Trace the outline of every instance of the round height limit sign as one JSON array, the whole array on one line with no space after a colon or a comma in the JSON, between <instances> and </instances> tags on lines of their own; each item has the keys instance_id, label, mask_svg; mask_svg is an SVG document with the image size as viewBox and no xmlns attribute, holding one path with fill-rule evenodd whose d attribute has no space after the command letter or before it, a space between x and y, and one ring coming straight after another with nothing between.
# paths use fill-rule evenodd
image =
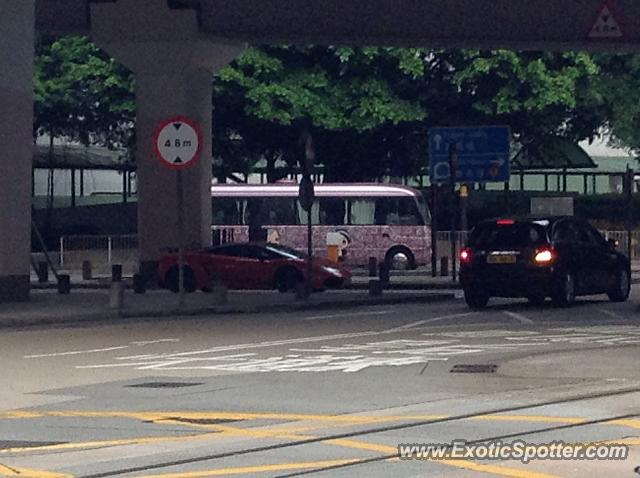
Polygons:
<instances>
[{"instance_id":1,"label":"round height limit sign","mask_svg":"<svg viewBox=\"0 0 640 478\"><path fill-rule=\"evenodd\" d=\"M161 161L168 167L179 170L188 168L197 162L200 155L202 144L202 137L200 129L196 122L188 118L180 116L175 116L160 123L154 135L154 146L156 154Z\"/></svg>"}]
</instances>

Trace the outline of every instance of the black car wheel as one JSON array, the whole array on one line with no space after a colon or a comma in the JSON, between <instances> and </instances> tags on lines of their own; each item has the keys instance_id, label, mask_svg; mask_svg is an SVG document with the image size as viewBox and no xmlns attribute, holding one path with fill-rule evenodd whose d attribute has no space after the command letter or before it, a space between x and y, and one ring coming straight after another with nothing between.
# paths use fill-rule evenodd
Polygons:
<instances>
[{"instance_id":1,"label":"black car wheel","mask_svg":"<svg viewBox=\"0 0 640 478\"><path fill-rule=\"evenodd\" d=\"M472 309L481 309L485 308L489 300L489 296L483 291L479 289L473 288L475 289L464 288L464 296L466 304Z\"/></svg>"},{"instance_id":2,"label":"black car wheel","mask_svg":"<svg viewBox=\"0 0 640 478\"><path fill-rule=\"evenodd\" d=\"M175 293L179 293L179 270L178 266L174 266L169 269L166 275L164 283L168 289ZM184 284L184 288L185 292L190 293L194 292L196 288L195 281L195 277L192 269L188 266L184 266L184 278L183 276Z\"/></svg>"},{"instance_id":3,"label":"black car wheel","mask_svg":"<svg viewBox=\"0 0 640 478\"><path fill-rule=\"evenodd\" d=\"M552 300L555 306L562 307L566 307L571 305L575 302L576 292L576 283L574 274L565 271L562 275L556 290L552 296Z\"/></svg>"},{"instance_id":4,"label":"black car wheel","mask_svg":"<svg viewBox=\"0 0 640 478\"><path fill-rule=\"evenodd\" d=\"M626 301L629 296L631 287L630 276L628 269L620 269L617 274L612 288L607 294L609 298L612 302L621 302Z\"/></svg>"},{"instance_id":5,"label":"black car wheel","mask_svg":"<svg viewBox=\"0 0 640 478\"><path fill-rule=\"evenodd\" d=\"M300 272L294 268L290 267L279 270L276 276L275 283L275 287L279 292L283 293L294 290L299 283L303 282L304 278Z\"/></svg>"}]
</instances>

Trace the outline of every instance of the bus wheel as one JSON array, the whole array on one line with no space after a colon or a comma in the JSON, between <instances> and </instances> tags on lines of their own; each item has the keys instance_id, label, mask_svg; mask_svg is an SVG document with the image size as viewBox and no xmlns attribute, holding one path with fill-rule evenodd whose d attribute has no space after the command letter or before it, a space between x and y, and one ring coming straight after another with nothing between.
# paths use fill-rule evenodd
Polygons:
<instances>
[{"instance_id":1,"label":"bus wheel","mask_svg":"<svg viewBox=\"0 0 640 478\"><path fill-rule=\"evenodd\" d=\"M414 255L411 250L404 246L394 246L385 254L385 264L388 270L411 270L416 269L416 264Z\"/></svg>"},{"instance_id":2,"label":"bus wheel","mask_svg":"<svg viewBox=\"0 0 640 478\"><path fill-rule=\"evenodd\" d=\"M166 287L170 290L175 293L179 293L179 271L178 266L172 266L168 271L166 275L165 280ZM185 292L190 293L194 292L196 288L195 277L192 269L188 266L184 266L184 288Z\"/></svg>"},{"instance_id":3,"label":"bus wheel","mask_svg":"<svg viewBox=\"0 0 640 478\"><path fill-rule=\"evenodd\" d=\"M291 267L287 267L282 269L277 272L275 282L275 287L279 292L283 293L294 290L296 289L296 285L304 280L302 274L296 269Z\"/></svg>"}]
</instances>

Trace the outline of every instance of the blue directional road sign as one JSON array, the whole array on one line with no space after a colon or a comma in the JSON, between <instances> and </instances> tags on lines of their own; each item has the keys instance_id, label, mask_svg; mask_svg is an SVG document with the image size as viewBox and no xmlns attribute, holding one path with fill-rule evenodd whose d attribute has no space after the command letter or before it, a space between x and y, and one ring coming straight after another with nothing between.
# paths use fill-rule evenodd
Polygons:
<instances>
[{"instance_id":1,"label":"blue directional road sign","mask_svg":"<svg viewBox=\"0 0 640 478\"><path fill-rule=\"evenodd\" d=\"M450 163L452 163L455 173L455 182L509 182L510 132L508 126L488 126L486 127L438 127L429 129L430 173L432 182L445 182L450 181ZM450 157L452 151L454 155Z\"/></svg>"}]
</instances>

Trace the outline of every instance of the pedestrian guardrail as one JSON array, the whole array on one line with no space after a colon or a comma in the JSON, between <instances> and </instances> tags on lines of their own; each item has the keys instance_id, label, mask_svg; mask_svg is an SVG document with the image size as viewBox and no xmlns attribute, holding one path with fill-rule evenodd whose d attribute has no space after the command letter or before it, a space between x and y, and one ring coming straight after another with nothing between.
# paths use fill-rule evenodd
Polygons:
<instances>
[{"instance_id":1,"label":"pedestrian guardrail","mask_svg":"<svg viewBox=\"0 0 640 478\"><path fill-rule=\"evenodd\" d=\"M80 235L76 236L61 236L59 244L59 266L64 269L71 270L81 270L83 262L87 261L91 262L93 273L99 275L110 274L112 264L121 264L126 274L131 274L138 270L138 240L137 235Z\"/></svg>"},{"instance_id":2,"label":"pedestrian guardrail","mask_svg":"<svg viewBox=\"0 0 640 478\"><path fill-rule=\"evenodd\" d=\"M107 275L111 273L111 264L122 264L124 273L128 275L135 273L138 268L138 240L137 235L98 235L94 236L85 235L81 236L64 236L60 237L59 265L62 269L73 270L81 270L83 261L90 261L95 275ZM627 231L619 231L601 230L605 238L617 241L618 245L618 250L626 254L632 259L640 259L640 231L631 231L630 250ZM439 256L450 256L450 249L446 246L450 243L452 235L451 231L438 231L436 235L439 246ZM456 231L454 235L458 251L466 244L468 231Z\"/></svg>"}]
</instances>

